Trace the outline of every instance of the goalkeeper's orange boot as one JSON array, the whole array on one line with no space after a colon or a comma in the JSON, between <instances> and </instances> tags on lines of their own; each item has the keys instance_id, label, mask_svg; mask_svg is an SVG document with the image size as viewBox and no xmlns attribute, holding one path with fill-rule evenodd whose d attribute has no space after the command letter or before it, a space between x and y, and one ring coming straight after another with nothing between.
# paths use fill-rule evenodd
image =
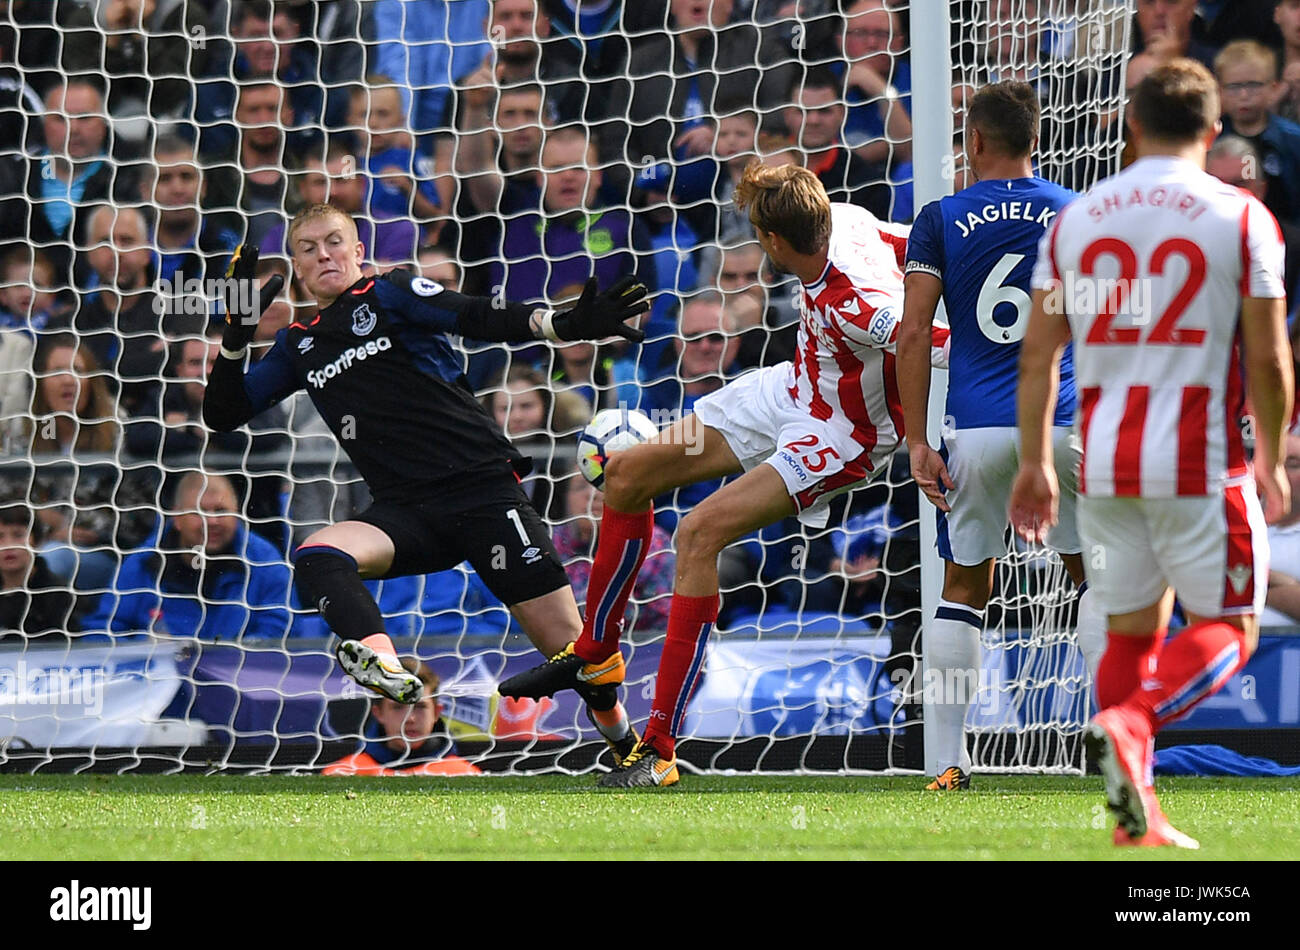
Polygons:
<instances>
[{"instance_id":1,"label":"goalkeeper's orange boot","mask_svg":"<svg viewBox=\"0 0 1300 950\"><path fill-rule=\"evenodd\" d=\"M648 743L639 741L617 769L603 776L598 782L598 788L665 787L679 782L679 774L675 758L665 759Z\"/></svg>"},{"instance_id":2,"label":"goalkeeper's orange boot","mask_svg":"<svg viewBox=\"0 0 1300 950\"><path fill-rule=\"evenodd\" d=\"M557 691L582 687L617 686L623 682L626 670L621 652L617 651L607 658L597 663L588 663L574 653L574 641L546 662L509 678L500 684L498 691L502 696L537 699L553 696Z\"/></svg>"},{"instance_id":3,"label":"goalkeeper's orange boot","mask_svg":"<svg viewBox=\"0 0 1300 950\"><path fill-rule=\"evenodd\" d=\"M1149 729L1137 714L1130 712L1121 705L1107 708L1094 717L1084 731L1085 748L1089 762L1097 766L1104 780L1108 808L1117 816L1120 831L1139 843L1151 828L1152 806L1155 801L1154 794L1146 792L1145 761L1148 747Z\"/></svg>"},{"instance_id":4,"label":"goalkeeper's orange boot","mask_svg":"<svg viewBox=\"0 0 1300 950\"><path fill-rule=\"evenodd\" d=\"M957 791L969 789L971 782L971 777L969 773L961 771L958 767L954 766L943 771L930 783L924 789L928 791Z\"/></svg>"},{"instance_id":5,"label":"goalkeeper's orange boot","mask_svg":"<svg viewBox=\"0 0 1300 950\"><path fill-rule=\"evenodd\" d=\"M423 683L416 674L403 668L395 655L378 651L364 641L344 640L337 648L336 655L344 671L360 684L396 702L413 705L421 700L423 693Z\"/></svg>"}]
</instances>

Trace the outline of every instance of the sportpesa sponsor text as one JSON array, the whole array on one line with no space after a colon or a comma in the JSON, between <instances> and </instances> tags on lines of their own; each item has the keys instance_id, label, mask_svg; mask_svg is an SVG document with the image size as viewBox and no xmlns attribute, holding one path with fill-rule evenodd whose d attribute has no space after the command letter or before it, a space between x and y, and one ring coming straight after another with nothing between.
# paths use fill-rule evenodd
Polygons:
<instances>
[{"instance_id":1,"label":"sportpesa sponsor text","mask_svg":"<svg viewBox=\"0 0 1300 950\"><path fill-rule=\"evenodd\" d=\"M381 352L391 349L392 345L390 338L385 335L350 348L342 353L332 362L319 369L308 372L307 379L317 389L323 388L329 380L350 369L354 362L378 355Z\"/></svg>"}]
</instances>

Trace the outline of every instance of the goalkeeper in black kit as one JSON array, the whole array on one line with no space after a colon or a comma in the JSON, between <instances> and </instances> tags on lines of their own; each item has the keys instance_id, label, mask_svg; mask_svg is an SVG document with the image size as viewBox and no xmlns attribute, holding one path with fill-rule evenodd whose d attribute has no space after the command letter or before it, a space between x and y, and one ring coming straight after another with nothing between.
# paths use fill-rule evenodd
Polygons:
<instances>
[{"instance_id":1,"label":"goalkeeper in black kit","mask_svg":"<svg viewBox=\"0 0 1300 950\"><path fill-rule=\"evenodd\" d=\"M433 281L397 270L371 279L362 276L363 249L352 218L334 207L317 204L298 212L287 229L294 271L321 308L314 317L281 330L266 356L245 373L245 355L261 314L279 292L283 279L274 276L253 300L237 291L252 286L258 250L241 247L231 265L223 343L204 396L204 422L217 431L230 431L300 389L304 388L368 485L375 503L358 517L317 531L293 552L294 576L303 604L314 605L341 641L336 652L343 669L360 683L396 701L415 704L421 696L422 682L399 664L378 607L361 580L438 572L468 559L490 590L510 609L538 650L550 657L579 635L582 623L572 590L546 528L520 487L519 479L530 467L475 398L463 375L463 361L447 334L485 341L509 342L594 340L619 335L639 343L642 333L623 322L648 310L645 287L628 278L600 294L592 278L573 309L558 312L452 293ZM592 720L620 759L637 741L613 686L591 687L582 694Z\"/></svg>"}]
</instances>

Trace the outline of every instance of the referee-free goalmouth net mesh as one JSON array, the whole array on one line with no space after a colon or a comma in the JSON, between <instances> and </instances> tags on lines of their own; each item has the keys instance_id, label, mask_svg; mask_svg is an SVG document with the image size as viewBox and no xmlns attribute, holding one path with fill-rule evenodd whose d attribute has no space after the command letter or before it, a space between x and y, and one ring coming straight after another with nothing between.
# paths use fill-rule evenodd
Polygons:
<instances>
[{"instance_id":1,"label":"referee-free goalmouth net mesh","mask_svg":"<svg viewBox=\"0 0 1300 950\"><path fill-rule=\"evenodd\" d=\"M3 185L0 291L0 533L0 767L11 769L311 769L384 744L393 729L338 667L327 627L296 600L287 555L313 531L364 510L369 493L302 392L230 435L205 430L199 411L207 364L215 355L213 285L238 241L260 244L263 276L289 272L284 223L300 206L326 198L353 213L375 270L406 266L447 286L499 299L565 301L593 271L603 283L634 270L656 292L644 346L503 347L464 340L468 379L505 430L535 461L524 488L554 529L581 603L592 550L594 501L574 471L575 436L596 409L623 404L670 423L720 381L787 356L797 321L798 280L773 271L731 201L732 181L747 161L801 162L819 173L831 194L903 223L914 215L910 117L950 107L956 130L974 88L1005 77L1034 82L1044 103L1041 173L1078 189L1117 169L1130 3L984 0L950 4L951 24L913 17L907 4L809 2L613 3L575 25L560 3L455 4L232 2L112 5L26 5L0 26ZM699 769L860 770L921 769L921 606L921 507L902 451L879 480L834 504L825 530L785 521L732 545L720 562L724 609L686 722L682 761ZM573 694L538 703L501 700L494 684L541 658L467 565L437 575L370 582L400 652L422 659L438 679L441 736L484 770L591 769L602 746ZM1075 769L1088 680L1072 642L1073 590L1055 557L1014 550L999 567L971 724L977 768ZM648 715L667 614L674 523L714 485L656 501L661 531L628 617L626 707L639 729ZM919 43L951 44L951 101L912 101L909 57ZM259 331L262 352L280 326L315 313L310 295L293 279ZM965 186L960 133L944 172Z\"/></svg>"}]
</instances>

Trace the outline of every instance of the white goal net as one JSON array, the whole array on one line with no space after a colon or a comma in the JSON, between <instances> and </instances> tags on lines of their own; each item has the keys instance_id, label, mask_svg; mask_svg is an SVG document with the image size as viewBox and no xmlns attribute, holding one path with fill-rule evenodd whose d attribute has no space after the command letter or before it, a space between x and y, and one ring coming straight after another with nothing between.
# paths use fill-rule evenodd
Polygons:
<instances>
[{"instance_id":1,"label":"white goal net","mask_svg":"<svg viewBox=\"0 0 1300 950\"><path fill-rule=\"evenodd\" d=\"M313 769L363 754L398 769L445 760L449 748L485 771L592 770L603 745L572 694L537 703L499 698L496 683L541 660L508 612L465 564L439 574L369 582L400 653L422 661L438 681L441 721L411 755L336 663L329 629L295 594L290 553L316 530L366 510L370 493L303 391L225 435L202 424L203 383L217 350L215 284L239 242L261 246L260 278L283 274L288 287L262 319L253 358L262 357L278 330L317 312L288 265L285 225L298 209L326 199L355 217L374 273L404 266L447 287L496 300L565 302L594 274L603 286L634 273L654 294L644 345L510 346L458 339L470 387L534 466L523 487L554 531L581 604L594 545L593 497L574 470L575 436L597 409L625 404L667 424L729 378L791 356L799 281L773 270L731 197L746 162L799 162L819 174L832 197L906 224L915 212L911 120L929 110L961 111L979 84L1015 77L1037 85L1044 109L1040 173L1078 190L1118 168L1131 4L1109 0L975 0L950 4L952 23L919 22L904 2L721 0L572 3L562 0L384 2L267 0L88 1L6 5L0 36L0 769ZM732 545L721 558L722 613L685 726L682 760L695 769L921 770L921 566L923 517L903 450L882 479L835 502L824 530L785 521ZM977 768L1074 769L1088 680L1072 644L1073 588L1054 559L1014 550L1000 569L972 725ZM629 614L627 708L638 728L648 716L668 611L675 521L715 485L656 500L658 534ZM935 103L912 97L911 53L920 43L951 45L950 95ZM959 134L947 167L956 188L965 180Z\"/></svg>"}]
</instances>

